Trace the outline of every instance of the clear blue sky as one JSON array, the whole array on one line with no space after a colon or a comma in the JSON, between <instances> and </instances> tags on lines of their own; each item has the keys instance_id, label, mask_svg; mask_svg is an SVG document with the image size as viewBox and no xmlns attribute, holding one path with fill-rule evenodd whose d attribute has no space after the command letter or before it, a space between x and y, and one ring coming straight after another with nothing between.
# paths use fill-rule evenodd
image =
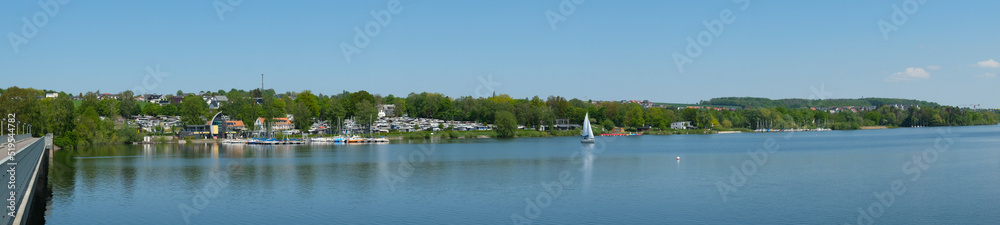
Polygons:
<instances>
[{"instance_id":1,"label":"clear blue sky","mask_svg":"<svg viewBox=\"0 0 1000 225\"><path fill-rule=\"evenodd\" d=\"M260 74L265 74L267 86L280 92L307 90L329 94L345 90L400 95L421 91L438 92L455 97L490 93L479 80L493 78L497 92L519 97L559 95L571 98L606 100L632 99L687 103L727 96L747 96L777 98L817 98L812 89L824 89L824 98L890 97L928 100L950 105L981 104L986 107L1000 107L996 61L1000 59L999 1L926 1L885 39L877 24L882 19L892 25L893 5L904 7L904 0L795 1L751 1L748 8L729 0L682 1L584 1L553 30L545 12L550 10L559 15L561 0L481 1L400 1L402 10L348 63L341 49L341 43L354 44L355 29L375 20L369 11L387 10L388 0L358 1L244 1L220 18L211 0L199 1L71 1L61 6L47 21L16 53L9 37L22 35L23 21L46 12L34 1L5 1L0 4L0 30L8 40L0 44L0 85L52 89L75 93L88 91L117 92L141 85L148 66L169 74L150 92L250 89L260 86ZM729 9L735 19L680 73L672 54L686 52L687 39L707 30L701 22L719 19L720 12Z\"/></svg>"}]
</instances>

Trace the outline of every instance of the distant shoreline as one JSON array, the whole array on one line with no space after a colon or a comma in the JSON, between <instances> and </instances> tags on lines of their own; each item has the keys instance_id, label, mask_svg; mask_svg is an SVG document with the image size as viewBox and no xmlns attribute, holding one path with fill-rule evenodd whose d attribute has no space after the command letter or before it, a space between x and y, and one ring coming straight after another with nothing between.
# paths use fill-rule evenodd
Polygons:
<instances>
[{"instance_id":1,"label":"distant shoreline","mask_svg":"<svg viewBox=\"0 0 1000 225\"><path fill-rule=\"evenodd\" d=\"M639 136L658 136L681 135L705 135L716 134L767 133L785 133L783 132L754 132L732 131L726 131L704 130L699 129L697 130L685 130L689 132L670 133L666 134L660 133L646 133ZM509 138L498 138L494 136L486 135L482 135L480 131L476 135L451 138L443 138L439 136L440 132L433 132L436 134L428 138L419 139L407 138L402 137L404 136L394 135L387 138L394 141L425 140L440 140L463 139L511 139ZM183 140L188 144L200 144L217 143L221 144L224 139L192 139L190 140ZM934 127L898 127L892 128L885 126L866 126L855 130L878 130L889 129L912 128L936 128ZM175 140L170 140L165 142L143 142L131 143L136 145L147 144L182 144ZM564 136L566 135L552 135L550 136L519 136L515 138L537 138L560 137L572 137L577 135ZM959 126L938 126L941 127L964 127L987 126L1000 126L1000 124L994 125L981 125ZM796 132L817 132L815 131L793 131ZM852 131L850 130L832 130L835 131Z\"/></svg>"}]
</instances>

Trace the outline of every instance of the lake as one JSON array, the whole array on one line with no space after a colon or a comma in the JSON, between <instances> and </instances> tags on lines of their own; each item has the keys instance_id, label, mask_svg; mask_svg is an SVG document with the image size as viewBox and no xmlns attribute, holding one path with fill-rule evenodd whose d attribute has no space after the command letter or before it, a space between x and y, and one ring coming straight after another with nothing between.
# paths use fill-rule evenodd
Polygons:
<instances>
[{"instance_id":1,"label":"lake","mask_svg":"<svg viewBox=\"0 0 1000 225\"><path fill-rule=\"evenodd\" d=\"M59 151L52 158L50 176L52 198L45 217L48 224L510 224L518 222L541 224L844 224L870 223L915 224L1000 224L1000 126L967 127L814 132L618 137L599 137L595 145L580 144L578 137L498 139L464 139L373 145L236 146L210 144L101 146L75 151Z\"/></svg>"}]
</instances>

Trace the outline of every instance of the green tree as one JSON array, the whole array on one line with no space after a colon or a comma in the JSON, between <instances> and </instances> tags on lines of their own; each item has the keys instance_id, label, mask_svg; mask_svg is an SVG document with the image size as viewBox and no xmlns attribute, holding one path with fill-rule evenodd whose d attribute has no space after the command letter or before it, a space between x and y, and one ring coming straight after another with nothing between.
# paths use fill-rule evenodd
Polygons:
<instances>
[{"instance_id":1,"label":"green tree","mask_svg":"<svg viewBox=\"0 0 1000 225\"><path fill-rule=\"evenodd\" d=\"M310 90L306 90L296 95L296 99L294 101L301 104L306 107L311 111L312 115L320 115L320 108L317 96L313 95Z\"/></svg>"},{"instance_id":2,"label":"green tree","mask_svg":"<svg viewBox=\"0 0 1000 225\"><path fill-rule=\"evenodd\" d=\"M129 126L123 126L120 128L116 129L115 134L115 143L133 143L142 141L142 136L139 132L137 128Z\"/></svg>"},{"instance_id":3,"label":"green tree","mask_svg":"<svg viewBox=\"0 0 1000 225\"><path fill-rule=\"evenodd\" d=\"M243 93L236 91L229 91L225 95L229 101L225 104L221 104L219 109L223 114L228 116L235 120L242 120L239 118L240 110L247 104L254 104L247 99Z\"/></svg>"},{"instance_id":4,"label":"green tree","mask_svg":"<svg viewBox=\"0 0 1000 225\"><path fill-rule=\"evenodd\" d=\"M71 130L57 136L54 136L53 144L62 148L67 149L75 149L77 145L78 139L76 133Z\"/></svg>"},{"instance_id":5,"label":"green tree","mask_svg":"<svg viewBox=\"0 0 1000 225\"><path fill-rule=\"evenodd\" d=\"M261 106L255 103L248 103L246 104L242 104L236 116L240 120L244 123L244 125L247 129L254 130L257 128L254 125L256 121L261 115L261 110L262 112Z\"/></svg>"},{"instance_id":6,"label":"green tree","mask_svg":"<svg viewBox=\"0 0 1000 225\"><path fill-rule=\"evenodd\" d=\"M517 123L516 119L513 113L506 111L501 111L496 113L496 118L494 124L496 128L497 137L506 138L514 137L516 135Z\"/></svg>"},{"instance_id":7,"label":"green tree","mask_svg":"<svg viewBox=\"0 0 1000 225\"><path fill-rule=\"evenodd\" d=\"M363 101L368 101L374 108L375 97L367 92L362 90L351 94L347 96L346 101L344 107L346 110L348 117L355 116L359 116L363 112L360 110L367 110L365 109L359 109L358 104Z\"/></svg>"},{"instance_id":8,"label":"green tree","mask_svg":"<svg viewBox=\"0 0 1000 225\"><path fill-rule=\"evenodd\" d=\"M560 96L549 96L547 99L546 104L553 110L556 117L559 118L567 118L567 115L569 112L571 104L564 98Z\"/></svg>"},{"instance_id":9,"label":"green tree","mask_svg":"<svg viewBox=\"0 0 1000 225\"><path fill-rule=\"evenodd\" d=\"M274 118L281 118L286 116L284 111L286 107L285 102L280 99L268 96L265 96L264 99L263 104L260 109L261 111L260 115L264 118L264 124L268 126L274 122ZM264 130L270 131L270 127L264 127Z\"/></svg>"},{"instance_id":10,"label":"green tree","mask_svg":"<svg viewBox=\"0 0 1000 225\"><path fill-rule=\"evenodd\" d=\"M78 134L78 140L77 144L92 145L114 144L117 140L116 139L114 123L112 119L101 119L96 111L92 108L86 108L78 117L74 131L75 134Z\"/></svg>"},{"instance_id":11,"label":"green tree","mask_svg":"<svg viewBox=\"0 0 1000 225\"><path fill-rule=\"evenodd\" d=\"M279 100L284 103L284 112L291 114L289 113L291 113L294 106L294 101L291 97L291 95L283 95Z\"/></svg>"},{"instance_id":12,"label":"green tree","mask_svg":"<svg viewBox=\"0 0 1000 225\"><path fill-rule=\"evenodd\" d=\"M294 119L293 123L297 129L299 129L304 132L310 128L312 124L311 118L313 117L312 111L309 107L302 103L293 103L292 115L294 115Z\"/></svg>"},{"instance_id":13,"label":"green tree","mask_svg":"<svg viewBox=\"0 0 1000 225\"><path fill-rule=\"evenodd\" d=\"M642 108L638 104L632 103L634 104L629 104L628 108L629 108L627 112L625 117L627 126L638 128L644 125L645 121Z\"/></svg>"},{"instance_id":14,"label":"green tree","mask_svg":"<svg viewBox=\"0 0 1000 225\"><path fill-rule=\"evenodd\" d=\"M176 105L172 104L167 104L160 108L159 115L170 116L176 116L180 115L180 111Z\"/></svg>"},{"instance_id":15,"label":"green tree","mask_svg":"<svg viewBox=\"0 0 1000 225\"><path fill-rule=\"evenodd\" d=\"M77 109L78 113L79 114L80 114L87 109L91 109L98 110L99 106L99 101L96 94L88 92L86 95L84 95L80 105Z\"/></svg>"},{"instance_id":16,"label":"green tree","mask_svg":"<svg viewBox=\"0 0 1000 225\"><path fill-rule=\"evenodd\" d=\"M382 99L387 103L392 104L395 102L396 97L394 95L390 94L386 96Z\"/></svg>"},{"instance_id":17,"label":"green tree","mask_svg":"<svg viewBox=\"0 0 1000 225\"><path fill-rule=\"evenodd\" d=\"M424 117L425 106L425 102L426 97L424 94L410 93L405 99L407 106L406 112L408 113L410 117Z\"/></svg>"},{"instance_id":18,"label":"green tree","mask_svg":"<svg viewBox=\"0 0 1000 225\"><path fill-rule=\"evenodd\" d=\"M36 128L44 125L38 124L39 110L38 98L42 96L42 93L37 90L29 88L24 89L16 87L12 87L7 89L0 98L0 111L2 114L3 118L7 118L8 114L15 114L16 120L21 122L23 124L30 124Z\"/></svg>"},{"instance_id":19,"label":"green tree","mask_svg":"<svg viewBox=\"0 0 1000 225\"><path fill-rule=\"evenodd\" d=\"M285 117L288 102L285 101L281 99L275 98L271 98L272 100L270 106L269 112L267 116L276 118Z\"/></svg>"},{"instance_id":20,"label":"green tree","mask_svg":"<svg viewBox=\"0 0 1000 225\"><path fill-rule=\"evenodd\" d=\"M393 114L398 117L402 116L402 115L406 114L407 107L406 100L403 98L396 98L392 101L395 107Z\"/></svg>"},{"instance_id":21,"label":"green tree","mask_svg":"<svg viewBox=\"0 0 1000 225\"><path fill-rule=\"evenodd\" d=\"M669 119L667 119L667 115L664 111L669 111L659 108L648 108L645 113L645 120L646 124L648 124L661 130L667 129L671 123Z\"/></svg>"},{"instance_id":22,"label":"green tree","mask_svg":"<svg viewBox=\"0 0 1000 225\"><path fill-rule=\"evenodd\" d=\"M122 117L127 118L131 118L132 116L141 114L141 110L137 102L136 103L134 92L127 90L118 94L119 108L119 112Z\"/></svg>"},{"instance_id":23,"label":"green tree","mask_svg":"<svg viewBox=\"0 0 1000 225\"><path fill-rule=\"evenodd\" d=\"M183 98L180 109L181 115L181 123L187 125L200 125L205 124L205 120L203 117L208 111L208 106L206 102L200 97L193 95L188 95Z\"/></svg>"},{"instance_id":24,"label":"green tree","mask_svg":"<svg viewBox=\"0 0 1000 225\"><path fill-rule=\"evenodd\" d=\"M434 118L446 120L453 120L453 116L451 114L452 110L452 105L453 101L447 97L441 96L437 102L437 106L433 115L433 119Z\"/></svg>"},{"instance_id":25,"label":"green tree","mask_svg":"<svg viewBox=\"0 0 1000 225\"><path fill-rule=\"evenodd\" d=\"M817 122L815 123L824 123L828 121L829 121L830 113L829 113L826 111L820 110L816 110L818 111L814 111L814 115L813 119Z\"/></svg>"},{"instance_id":26,"label":"green tree","mask_svg":"<svg viewBox=\"0 0 1000 225\"><path fill-rule=\"evenodd\" d=\"M346 110L343 105L344 100L337 98L331 98L325 109L327 113L323 113L328 117L324 119L326 119L332 123L338 123L342 119L346 117ZM338 129L340 125L338 124Z\"/></svg>"},{"instance_id":27,"label":"green tree","mask_svg":"<svg viewBox=\"0 0 1000 225\"><path fill-rule=\"evenodd\" d=\"M106 117L111 117L120 115L119 111L119 107L120 101L110 98L106 98L99 101L98 106L98 115Z\"/></svg>"},{"instance_id":28,"label":"green tree","mask_svg":"<svg viewBox=\"0 0 1000 225\"><path fill-rule=\"evenodd\" d=\"M882 123L882 115L877 112L873 111L870 111L865 113L863 118L864 120L864 124L867 125L871 126L876 125L881 125Z\"/></svg>"},{"instance_id":29,"label":"green tree","mask_svg":"<svg viewBox=\"0 0 1000 225\"><path fill-rule=\"evenodd\" d=\"M160 114L161 105L154 103L148 103L150 104L146 104L143 108L143 114L151 116L156 116Z\"/></svg>"},{"instance_id":30,"label":"green tree","mask_svg":"<svg viewBox=\"0 0 1000 225\"><path fill-rule=\"evenodd\" d=\"M718 128L722 128L723 126L717 119L713 117L710 122L710 124L709 128L717 129Z\"/></svg>"},{"instance_id":31,"label":"green tree","mask_svg":"<svg viewBox=\"0 0 1000 225\"><path fill-rule=\"evenodd\" d=\"M602 126L604 127L605 131L609 131L613 130L616 126L614 122L610 119L605 118L601 123Z\"/></svg>"},{"instance_id":32,"label":"green tree","mask_svg":"<svg viewBox=\"0 0 1000 225\"><path fill-rule=\"evenodd\" d=\"M38 125L39 130L37 133L43 134L46 133L52 133L55 135L62 135L66 132L72 131L75 127L74 123L74 119L76 115L74 105L69 95L62 93L59 97L52 99L43 99L39 101L40 115L40 119L41 124Z\"/></svg>"},{"instance_id":33,"label":"green tree","mask_svg":"<svg viewBox=\"0 0 1000 225\"><path fill-rule=\"evenodd\" d=\"M74 123L74 119L76 116L75 106L69 94L61 93L53 102L53 109L52 109L55 113L51 115L56 124L52 131L56 134L61 134L72 131L75 127Z\"/></svg>"},{"instance_id":34,"label":"green tree","mask_svg":"<svg viewBox=\"0 0 1000 225\"><path fill-rule=\"evenodd\" d=\"M90 107L85 107L81 112L75 122L75 133L78 133L80 143L78 144L83 144L87 145L94 144L94 142L99 142L98 138L100 129L99 130L100 119L98 114L94 108Z\"/></svg>"},{"instance_id":35,"label":"green tree","mask_svg":"<svg viewBox=\"0 0 1000 225\"><path fill-rule=\"evenodd\" d=\"M693 122L697 120L698 112L698 110L693 108L686 108L681 111L681 116L683 121L689 121Z\"/></svg>"},{"instance_id":36,"label":"green tree","mask_svg":"<svg viewBox=\"0 0 1000 225\"><path fill-rule=\"evenodd\" d=\"M711 113L711 112L704 110L697 110L696 117L697 118L693 121L698 127L703 128L712 128L713 126L712 120L716 120L715 119ZM716 122L717 124L717 119Z\"/></svg>"},{"instance_id":37,"label":"green tree","mask_svg":"<svg viewBox=\"0 0 1000 225\"><path fill-rule=\"evenodd\" d=\"M367 100L360 100L354 108L358 111L354 115L357 120L363 121L368 122L366 121L378 119L378 112L373 103Z\"/></svg>"},{"instance_id":38,"label":"green tree","mask_svg":"<svg viewBox=\"0 0 1000 225\"><path fill-rule=\"evenodd\" d=\"M943 126L947 125L945 121L940 115L941 114L934 114L931 119L931 121L930 121L932 126Z\"/></svg>"}]
</instances>

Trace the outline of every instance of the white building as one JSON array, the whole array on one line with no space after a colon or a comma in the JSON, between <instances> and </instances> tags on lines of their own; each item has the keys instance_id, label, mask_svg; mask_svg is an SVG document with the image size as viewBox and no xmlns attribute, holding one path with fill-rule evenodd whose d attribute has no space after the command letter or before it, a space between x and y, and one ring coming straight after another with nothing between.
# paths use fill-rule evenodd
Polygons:
<instances>
[{"instance_id":1,"label":"white building","mask_svg":"<svg viewBox=\"0 0 1000 225\"><path fill-rule=\"evenodd\" d=\"M384 104L379 106L379 118L385 117L386 116L390 116L394 115L394 108L395 108L394 104Z\"/></svg>"},{"instance_id":2,"label":"white building","mask_svg":"<svg viewBox=\"0 0 1000 225\"><path fill-rule=\"evenodd\" d=\"M288 118L274 118L274 120L271 124L271 129L274 130L289 130L293 129L293 124L292 124L290 119ZM265 119L263 118L259 118L255 121L254 125L257 129L258 130L265 130Z\"/></svg>"},{"instance_id":3,"label":"white building","mask_svg":"<svg viewBox=\"0 0 1000 225\"><path fill-rule=\"evenodd\" d=\"M209 106L210 109L218 109L223 104L227 102L228 102L228 98L226 96L218 95L217 96L205 97L206 101L206 102Z\"/></svg>"},{"instance_id":4,"label":"white building","mask_svg":"<svg viewBox=\"0 0 1000 225\"><path fill-rule=\"evenodd\" d=\"M687 129L692 126L690 121L683 121L681 122L675 122L671 123L671 129Z\"/></svg>"}]
</instances>

